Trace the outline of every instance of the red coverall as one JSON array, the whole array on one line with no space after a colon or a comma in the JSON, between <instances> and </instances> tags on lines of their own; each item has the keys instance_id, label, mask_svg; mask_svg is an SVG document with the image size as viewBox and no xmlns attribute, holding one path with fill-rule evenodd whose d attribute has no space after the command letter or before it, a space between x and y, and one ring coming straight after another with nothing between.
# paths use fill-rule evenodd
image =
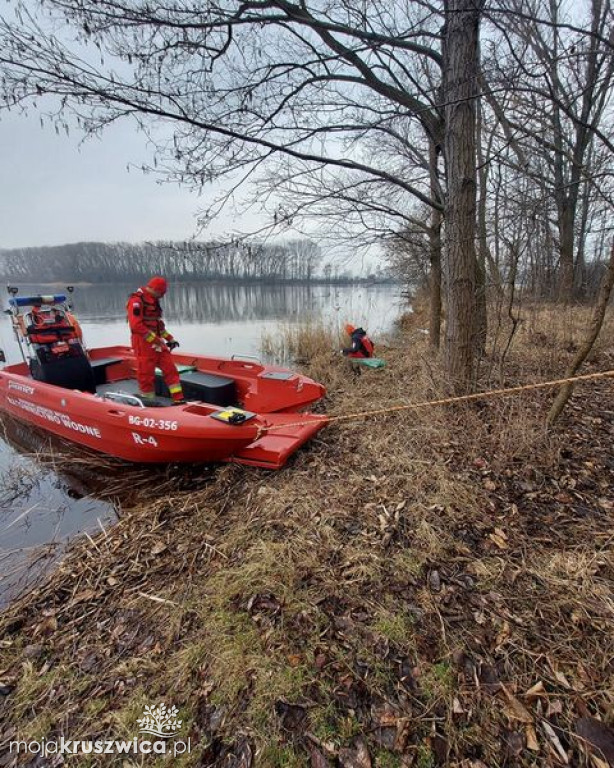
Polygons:
<instances>
[{"instance_id":1,"label":"red coverall","mask_svg":"<svg viewBox=\"0 0 614 768\"><path fill-rule=\"evenodd\" d=\"M174 340L172 336L166 329L162 317L162 310L158 299L142 287L129 297L127 305L128 321L132 335L131 340L137 363L137 380L141 394L147 397L153 397L155 393L155 367L160 368L173 400L177 402L183 402L183 394L178 371L166 343Z\"/></svg>"},{"instance_id":2,"label":"red coverall","mask_svg":"<svg viewBox=\"0 0 614 768\"><path fill-rule=\"evenodd\" d=\"M362 328L357 328L351 334L352 346L341 351L346 356L352 358L371 358L374 354L374 344Z\"/></svg>"}]
</instances>

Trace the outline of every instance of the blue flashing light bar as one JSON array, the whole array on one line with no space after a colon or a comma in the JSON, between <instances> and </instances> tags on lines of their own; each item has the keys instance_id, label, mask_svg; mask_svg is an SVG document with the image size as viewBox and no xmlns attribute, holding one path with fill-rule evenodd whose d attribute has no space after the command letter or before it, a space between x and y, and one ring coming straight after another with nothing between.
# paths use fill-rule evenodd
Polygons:
<instances>
[{"instance_id":1,"label":"blue flashing light bar","mask_svg":"<svg viewBox=\"0 0 614 768\"><path fill-rule=\"evenodd\" d=\"M52 305L62 303L66 301L66 296L62 294L56 294L58 295L34 296L27 296L11 298L9 300L9 305L15 307L46 305Z\"/></svg>"}]
</instances>

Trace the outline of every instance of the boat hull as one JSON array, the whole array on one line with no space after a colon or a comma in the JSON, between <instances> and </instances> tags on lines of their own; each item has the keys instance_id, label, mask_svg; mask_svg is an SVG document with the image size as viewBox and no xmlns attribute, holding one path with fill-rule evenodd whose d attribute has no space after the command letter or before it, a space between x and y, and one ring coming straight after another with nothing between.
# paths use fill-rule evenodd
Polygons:
<instances>
[{"instance_id":1,"label":"boat hull","mask_svg":"<svg viewBox=\"0 0 614 768\"><path fill-rule=\"evenodd\" d=\"M300 409L322 396L325 388L307 378L280 369L247 362L183 355L177 357L180 364L189 365L198 371L208 374L216 372L235 381L240 405L255 415L241 424L228 424L214 417L222 408L202 401L172 407L141 407L137 404L113 401L99 395L64 388L32 379L25 364L5 367L0 373L0 407L12 416L74 443L105 454L138 463L180 463L233 461L276 469L281 467L298 447L324 426L327 418L311 414L299 413ZM125 376L133 374L135 365L131 350L123 346L90 351L91 362L113 360L113 378L106 386L120 389Z\"/></svg>"}]
</instances>

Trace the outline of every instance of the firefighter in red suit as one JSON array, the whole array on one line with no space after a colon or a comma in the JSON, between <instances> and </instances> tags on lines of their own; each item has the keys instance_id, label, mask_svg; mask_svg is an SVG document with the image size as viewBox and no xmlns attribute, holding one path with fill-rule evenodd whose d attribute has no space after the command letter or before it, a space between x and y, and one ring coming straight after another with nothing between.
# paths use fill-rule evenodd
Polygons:
<instances>
[{"instance_id":1,"label":"firefighter in red suit","mask_svg":"<svg viewBox=\"0 0 614 768\"><path fill-rule=\"evenodd\" d=\"M180 345L166 329L162 317L162 311L159 300L167 291L167 281L164 277L156 276L151 278L147 284L130 295L127 305L127 315L132 336L131 341L137 363L137 378L141 398L153 400L155 395L155 371L157 366L161 371L174 403L183 403L184 399L178 371L170 352Z\"/></svg>"}]
</instances>

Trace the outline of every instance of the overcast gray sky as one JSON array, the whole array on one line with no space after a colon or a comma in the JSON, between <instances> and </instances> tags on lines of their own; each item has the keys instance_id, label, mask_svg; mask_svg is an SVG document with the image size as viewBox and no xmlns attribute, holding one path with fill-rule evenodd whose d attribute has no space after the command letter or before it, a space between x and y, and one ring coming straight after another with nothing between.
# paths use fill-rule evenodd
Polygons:
<instances>
[{"instance_id":1,"label":"overcast gray sky","mask_svg":"<svg viewBox=\"0 0 614 768\"><path fill-rule=\"evenodd\" d=\"M121 241L138 242L147 240L191 238L196 230L196 214L206 201L196 194L174 184L158 185L153 175L145 175L136 168L126 169L129 163L140 164L150 159L144 137L128 122L109 127L101 139L94 138L81 142L82 135L76 130L70 135L57 135L52 124L41 128L40 119L36 114L25 116L15 113L0 113L0 162L2 169L2 183L0 187L0 248L52 245L81 241ZM229 215L214 226L208 234L223 234L239 228Z\"/></svg>"},{"instance_id":2,"label":"overcast gray sky","mask_svg":"<svg viewBox=\"0 0 614 768\"><path fill-rule=\"evenodd\" d=\"M109 126L100 138L93 137L85 140L77 128L67 136L64 132L58 134L52 124L41 125L39 114L33 111L29 115L0 111L0 165L2 169L0 191L0 249L62 244L82 241L125 242L189 239L197 233L199 210L205 208L213 191L198 194L176 184L158 184L153 174L143 174L139 166L152 160L144 136L128 121ZM258 232L270 219L254 211L247 216L228 208L198 239L217 236L229 237L239 232ZM363 252L357 260L352 248L332 250L323 244L326 259L339 259L342 266L363 272L381 263L377 249L367 257Z\"/></svg>"}]
</instances>

